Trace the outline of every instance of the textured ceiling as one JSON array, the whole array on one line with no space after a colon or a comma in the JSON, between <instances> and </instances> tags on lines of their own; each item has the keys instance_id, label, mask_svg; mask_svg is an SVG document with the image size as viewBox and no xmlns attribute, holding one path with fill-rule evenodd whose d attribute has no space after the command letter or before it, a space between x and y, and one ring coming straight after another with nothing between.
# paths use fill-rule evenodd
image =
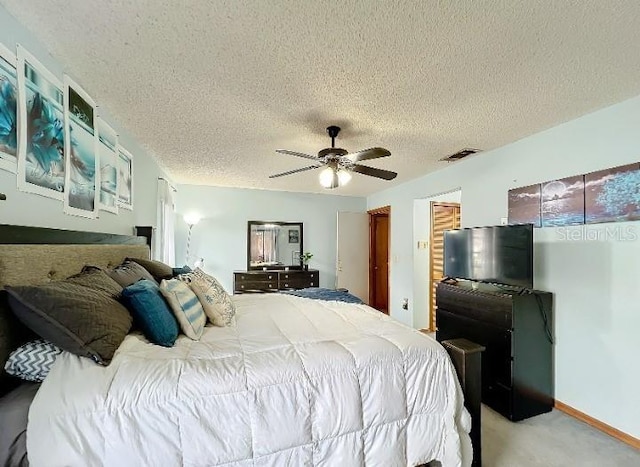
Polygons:
<instances>
[{"instance_id":1,"label":"textured ceiling","mask_svg":"<svg viewBox=\"0 0 640 467\"><path fill-rule=\"evenodd\" d=\"M445 166L436 160L465 147L494 148L640 93L640 4L637 0L525 1L326 1L280 1L41 0L0 0L1 4L44 43L55 58L157 158L176 182L324 193L314 171L272 180L267 175L309 165L306 160L273 152L280 148L315 154L331 142L323 129L333 123L345 128L337 143L350 151L376 146L388 147L393 156L369 164L400 173L392 183L355 174L350 184L331 193L363 196Z\"/></svg>"}]
</instances>

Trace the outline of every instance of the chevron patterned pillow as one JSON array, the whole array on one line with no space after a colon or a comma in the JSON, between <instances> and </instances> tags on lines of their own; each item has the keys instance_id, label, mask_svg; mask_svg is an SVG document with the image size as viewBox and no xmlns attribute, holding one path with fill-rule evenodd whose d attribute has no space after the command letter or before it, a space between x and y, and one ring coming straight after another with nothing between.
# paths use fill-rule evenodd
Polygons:
<instances>
[{"instance_id":1,"label":"chevron patterned pillow","mask_svg":"<svg viewBox=\"0 0 640 467\"><path fill-rule=\"evenodd\" d=\"M11 375L28 381L39 382L43 381L51 369L54 363L56 358L62 351L61 349L47 341L41 339L27 342L11 353L5 367L5 371Z\"/></svg>"}]
</instances>

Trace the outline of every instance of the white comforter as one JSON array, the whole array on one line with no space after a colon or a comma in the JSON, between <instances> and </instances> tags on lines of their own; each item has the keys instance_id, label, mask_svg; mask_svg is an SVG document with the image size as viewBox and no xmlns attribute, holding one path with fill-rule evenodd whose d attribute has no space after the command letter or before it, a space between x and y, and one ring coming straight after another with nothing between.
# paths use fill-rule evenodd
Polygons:
<instances>
[{"instance_id":1,"label":"white comforter","mask_svg":"<svg viewBox=\"0 0 640 467\"><path fill-rule=\"evenodd\" d=\"M97 366L92 361L64 353L58 360L31 405L27 435L28 455L32 466L312 466L383 466L418 465L437 458L445 467L471 464L471 450L468 434L470 424L453 368L444 350L437 342L365 306L270 294L234 296L237 307L236 326L227 328L207 327L199 343L182 336L171 349L151 345L140 335L128 335L108 368Z\"/></svg>"}]
</instances>

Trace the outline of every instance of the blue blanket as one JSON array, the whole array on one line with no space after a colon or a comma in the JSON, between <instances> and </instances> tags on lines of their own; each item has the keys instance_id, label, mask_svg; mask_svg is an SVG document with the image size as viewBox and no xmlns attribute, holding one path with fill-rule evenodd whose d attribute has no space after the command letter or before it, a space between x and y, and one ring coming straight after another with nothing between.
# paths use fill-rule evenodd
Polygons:
<instances>
[{"instance_id":1,"label":"blue blanket","mask_svg":"<svg viewBox=\"0 0 640 467\"><path fill-rule=\"evenodd\" d=\"M344 290L337 290L325 288L312 287L303 289L286 291L280 292L282 293L307 298L328 301L340 301L350 303L363 304L362 300Z\"/></svg>"}]
</instances>

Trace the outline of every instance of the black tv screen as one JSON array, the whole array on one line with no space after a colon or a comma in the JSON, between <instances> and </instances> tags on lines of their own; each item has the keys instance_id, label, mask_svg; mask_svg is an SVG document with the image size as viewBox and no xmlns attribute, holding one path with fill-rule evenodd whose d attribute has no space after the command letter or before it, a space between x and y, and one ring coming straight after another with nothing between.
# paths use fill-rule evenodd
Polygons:
<instances>
[{"instance_id":1,"label":"black tv screen","mask_svg":"<svg viewBox=\"0 0 640 467\"><path fill-rule=\"evenodd\" d=\"M528 288L533 288L533 226L529 224L472 228L444 231L444 274L449 277L516 286Z\"/></svg>"}]
</instances>

